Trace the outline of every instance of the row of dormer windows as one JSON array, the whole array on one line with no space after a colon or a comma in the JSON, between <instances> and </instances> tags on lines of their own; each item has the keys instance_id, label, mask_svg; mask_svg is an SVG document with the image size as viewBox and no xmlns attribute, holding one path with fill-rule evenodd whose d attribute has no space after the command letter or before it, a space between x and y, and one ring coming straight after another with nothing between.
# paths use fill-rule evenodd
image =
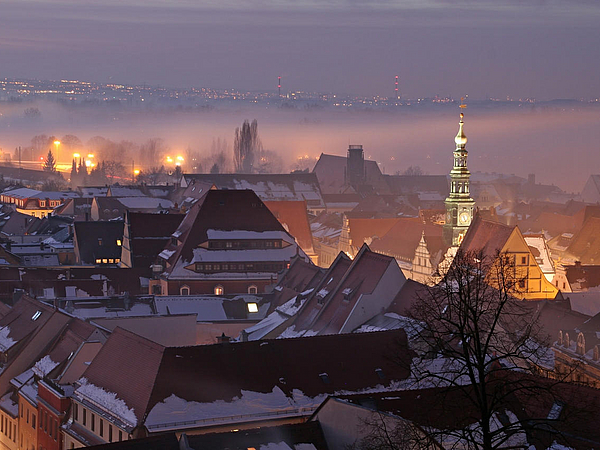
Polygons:
<instances>
[{"instance_id":1,"label":"row of dormer windows","mask_svg":"<svg viewBox=\"0 0 600 450\"><path fill-rule=\"evenodd\" d=\"M208 249L257 249L282 248L282 240L212 240L208 242Z\"/></svg>"},{"instance_id":2,"label":"row of dormer windows","mask_svg":"<svg viewBox=\"0 0 600 450\"><path fill-rule=\"evenodd\" d=\"M248 263L195 263L195 271L204 273L211 272L279 272L285 268L285 263L280 262Z\"/></svg>"}]
</instances>

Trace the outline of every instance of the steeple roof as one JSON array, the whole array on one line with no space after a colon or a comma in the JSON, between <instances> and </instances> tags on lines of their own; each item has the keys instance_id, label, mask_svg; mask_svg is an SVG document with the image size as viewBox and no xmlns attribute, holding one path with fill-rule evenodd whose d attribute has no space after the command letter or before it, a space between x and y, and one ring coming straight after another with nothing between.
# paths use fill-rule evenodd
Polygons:
<instances>
[{"instance_id":1,"label":"steeple roof","mask_svg":"<svg viewBox=\"0 0 600 450\"><path fill-rule=\"evenodd\" d=\"M463 122L464 115L462 112L460 115L459 128L459 130L455 138L455 142L457 146L457 147L464 148L467 142L467 138L465 134L463 129L464 121Z\"/></svg>"}]
</instances>

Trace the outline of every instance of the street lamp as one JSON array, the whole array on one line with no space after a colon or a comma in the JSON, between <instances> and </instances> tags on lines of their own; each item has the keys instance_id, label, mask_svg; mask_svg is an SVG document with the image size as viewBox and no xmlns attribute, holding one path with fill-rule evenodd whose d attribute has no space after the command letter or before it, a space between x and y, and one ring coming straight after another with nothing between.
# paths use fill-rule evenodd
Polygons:
<instances>
[{"instance_id":1,"label":"street lamp","mask_svg":"<svg viewBox=\"0 0 600 450\"><path fill-rule=\"evenodd\" d=\"M55 159L58 163L59 159L59 147L61 143L59 140L56 140L53 142L56 148L56 152Z\"/></svg>"}]
</instances>

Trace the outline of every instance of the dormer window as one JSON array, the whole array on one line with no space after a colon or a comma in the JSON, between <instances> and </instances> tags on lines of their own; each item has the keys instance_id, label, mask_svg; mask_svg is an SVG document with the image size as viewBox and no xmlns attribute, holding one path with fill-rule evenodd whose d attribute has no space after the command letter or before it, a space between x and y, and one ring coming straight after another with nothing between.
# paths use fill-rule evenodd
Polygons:
<instances>
[{"instance_id":1,"label":"dormer window","mask_svg":"<svg viewBox=\"0 0 600 450\"><path fill-rule=\"evenodd\" d=\"M249 313L257 313L259 309L258 306L259 305L255 302L249 302L251 303L247 303L247 308Z\"/></svg>"}]
</instances>

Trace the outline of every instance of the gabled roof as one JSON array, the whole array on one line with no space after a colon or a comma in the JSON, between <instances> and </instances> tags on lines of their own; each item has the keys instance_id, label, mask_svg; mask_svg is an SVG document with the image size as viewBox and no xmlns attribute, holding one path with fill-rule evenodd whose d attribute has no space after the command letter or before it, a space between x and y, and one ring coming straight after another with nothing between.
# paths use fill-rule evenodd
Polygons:
<instances>
[{"instance_id":1,"label":"gabled roof","mask_svg":"<svg viewBox=\"0 0 600 450\"><path fill-rule=\"evenodd\" d=\"M192 206L174 234L177 240L177 244L172 243L164 250L170 253L168 260L172 269L176 261L182 258L186 261L192 261L193 251L199 244L208 241L208 230L262 232L275 231L287 234L284 228L252 190L209 190L205 196Z\"/></svg>"},{"instance_id":2,"label":"gabled roof","mask_svg":"<svg viewBox=\"0 0 600 450\"><path fill-rule=\"evenodd\" d=\"M96 259L109 259L121 258L121 246L117 245L117 240L122 241L124 225L122 221L84 221L74 223L74 239L76 242L76 250L78 253L79 261L84 264L95 264Z\"/></svg>"},{"instance_id":3,"label":"gabled roof","mask_svg":"<svg viewBox=\"0 0 600 450\"><path fill-rule=\"evenodd\" d=\"M219 189L240 190L252 189L262 201L279 201L286 200L305 201L313 207L324 207L318 180L316 175L311 173L293 173L289 174L184 174L184 178L189 183L194 180L215 186Z\"/></svg>"},{"instance_id":4,"label":"gabled roof","mask_svg":"<svg viewBox=\"0 0 600 450\"><path fill-rule=\"evenodd\" d=\"M396 257L400 259L411 261L415 255L415 251L424 233L424 238L431 256L434 258L439 254L443 255L448 248L443 241L442 234L442 226L433 224L425 224L421 218L400 218L388 232L378 239L374 240L370 246L372 250Z\"/></svg>"},{"instance_id":5,"label":"gabled roof","mask_svg":"<svg viewBox=\"0 0 600 450\"><path fill-rule=\"evenodd\" d=\"M116 328L83 375L89 382L110 392L116 393L118 397L126 403L128 407L133 409L139 424L144 418L149 406L151 394L154 387L165 348L160 345L120 328ZM170 379L170 383L177 382Z\"/></svg>"},{"instance_id":6,"label":"gabled roof","mask_svg":"<svg viewBox=\"0 0 600 450\"><path fill-rule=\"evenodd\" d=\"M0 342L0 350L5 351L31 334L31 333L40 328L49 320L54 311L54 309L26 295L22 295L20 299L0 321L0 329L4 332Z\"/></svg>"},{"instance_id":7,"label":"gabled roof","mask_svg":"<svg viewBox=\"0 0 600 450\"><path fill-rule=\"evenodd\" d=\"M321 309L321 305L325 300L336 288L344 276L348 269L352 264L352 260L342 252L340 252L327 271L321 279L320 283L316 286L311 295L298 313L296 320L294 322L294 326L296 330L305 330L309 328Z\"/></svg>"},{"instance_id":8,"label":"gabled roof","mask_svg":"<svg viewBox=\"0 0 600 450\"><path fill-rule=\"evenodd\" d=\"M306 201L265 201L264 203L289 233L296 238L297 242L305 252L310 254L314 253L312 236L308 218Z\"/></svg>"},{"instance_id":9,"label":"gabled roof","mask_svg":"<svg viewBox=\"0 0 600 450\"><path fill-rule=\"evenodd\" d=\"M567 254L571 256L575 260L579 261L584 264L593 264L600 263L600 218L594 217L590 217L585 222L580 231L576 233L567 250Z\"/></svg>"},{"instance_id":10,"label":"gabled roof","mask_svg":"<svg viewBox=\"0 0 600 450\"><path fill-rule=\"evenodd\" d=\"M352 245L357 248L359 248L366 242L370 242L370 238L381 238L394 227L401 218L360 218L348 217L348 223Z\"/></svg>"},{"instance_id":11,"label":"gabled roof","mask_svg":"<svg viewBox=\"0 0 600 450\"><path fill-rule=\"evenodd\" d=\"M184 218L184 214L159 214L128 212L126 220L132 257L134 267L147 267L155 261L158 255L170 241L172 233L176 230Z\"/></svg>"},{"instance_id":12,"label":"gabled roof","mask_svg":"<svg viewBox=\"0 0 600 450\"><path fill-rule=\"evenodd\" d=\"M401 330L377 333L319 336L310 338L288 339L165 348L126 331L116 329L83 375L92 384L113 393L133 409L139 425L143 422L150 428L168 423L177 428L176 422L221 418L236 406L236 402L248 395L266 399L276 396L283 404L255 403L253 412L238 408L236 414L262 413L289 410L298 406L316 407L324 395L338 391L354 391L385 386L409 376L406 364L398 364L391 361L391 353L402 360L410 357L405 333ZM356 355L360 355L360 364L356 364Z\"/></svg>"},{"instance_id":13,"label":"gabled roof","mask_svg":"<svg viewBox=\"0 0 600 450\"><path fill-rule=\"evenodd\" d=\"M354 307L363 294L372 294L390 265L397 265L395 258L372 252L365 243L356 256L353 262L340 282L336 287L334 292L330 295L313 323L310 327L312 331L317 331L321 334L340 333L348 318L353 312ZM403 276L398 268L399 277ZM391 296L395 296L395 291ZM390 303L393 298L389 298Z\"/></svg>"},{"instance_id":14,"label":"gabled roof","mask_svg":"<svg viewBox=\"0 0 600 450\"><path fill-rule=\"evenodd\" d=\"M339 194L344 192L347 185L345 175L347 164L347 158L343 156L332 155L322 153L319 158L312 171L319 179L321 190L324 194ZM375 190L383 193L387 192L388 187L376 161L370 160L364 160L365 176L365 184L373 186Z\"/></svg>"},{"instance_id":15,"label":"gabled roof","mask_svg":"<svg viewBox=\"0 0 600 450\"><path fill-rule=\"evenodd\" d=\"M500 252L515 228L495 222L484 220L478 215L476 215L467 232L459 248L465 253L470 252L483 251L484 256L494 257L497 252Z\"/></svg>"}]
</instances>

